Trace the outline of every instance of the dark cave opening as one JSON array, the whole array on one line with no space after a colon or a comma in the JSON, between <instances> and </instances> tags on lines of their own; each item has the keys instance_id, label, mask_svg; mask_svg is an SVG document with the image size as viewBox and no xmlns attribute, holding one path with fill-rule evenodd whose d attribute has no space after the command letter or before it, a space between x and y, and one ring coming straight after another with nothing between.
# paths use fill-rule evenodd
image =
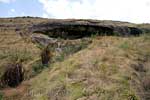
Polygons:
<instances>
[{"instance_id":1,"label":"dark cave opening","mask_svg":"<svg viewBox=\"0 0 150 100\"><path fill-rule=\"evenodd\" d=\"M64 25L62 26L56 27L42 31L36 31L33 33L39 32L37 33L42 33L48 35L49 37L56 38L71 39L77 39L85 37L89 37L93 35L108 35L106 36L114 35L113 28L109 27L100 26L82 25Z\"/></svg>"},{"instance_id":2,"label":"dark cave opening","mask_svg":"<svg viewBox=\"0 0 150 100\"><path fill-rule=\"evenodd\" d=\"M34 33L41 33L47 35L52 38L56 38L71 39L77 39L85 37L90 37L94 35L105 36L126 36L124 37L129 36L138 36L144 32L141 29L134 27L121 26L105 25L89 24L84 23L84 24L82 23L78 24L74 23L70 24L71 23L48 23L46 24L35 25L35 26L31 28L31 31Z\"/></svg>"}]
</instances>

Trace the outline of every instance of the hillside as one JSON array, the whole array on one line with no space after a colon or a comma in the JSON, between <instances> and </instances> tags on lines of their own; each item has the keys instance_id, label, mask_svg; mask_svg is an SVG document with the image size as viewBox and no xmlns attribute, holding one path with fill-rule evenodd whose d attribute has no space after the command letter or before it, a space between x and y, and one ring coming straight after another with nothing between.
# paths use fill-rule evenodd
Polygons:
<instances>
[{"instance_id":1,"label":"hillside","mask_svg":"<svg viewBox=\"0 0 150 100\"><path fill-rule=\"evenodd\" d=\"M22 63L23 68L25 69L24 78L22 82L18 85L14 87L8 86L0 85L0 100L61 100L149 100L150 98L149 93L150 95L150 36L149 32L150 29L149 24L143 24L139 25L131 23L123 22L106 21L90 20L80 20L70 19L66 20L46 19L38 18L26 17L24 18L0 18L0 77L2 77L7 69L7 67L13 63ZM43 51L48 48L50 52L50 60L47 65L43 65L41 55Z\"/></svg>"}]
</instances>

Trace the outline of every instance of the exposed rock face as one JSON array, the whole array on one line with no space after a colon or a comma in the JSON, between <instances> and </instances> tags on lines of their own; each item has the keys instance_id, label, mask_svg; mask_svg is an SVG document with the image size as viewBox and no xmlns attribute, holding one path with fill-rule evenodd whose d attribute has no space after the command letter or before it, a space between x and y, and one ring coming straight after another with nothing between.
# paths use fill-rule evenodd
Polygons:
<instances>
[{"instance_id":1,"label":"exposed rock face","mask_svg":"<svg viewBox=\"0 0 150 100\"><path fill-rule=\"evenodd\" d=\"M124 22L124 24L120 24L119 22L112 22L93 20L49 20L51 21L47 21L47 22L34 25L28 29L32 33L42 33L54 38L58 38L58 37L66 39L75 39L79 38L86 37L90 36L94 34L101 35L112 35L125 36L138 35L142 33L142 30L138 28L134 27L133 27L130 25L127 26Z\"/></svg>"},{"instance_id":2,"label":"exposed rock face","mask_svg":"<svg viewBox=\"0 0 150 100\"><path fill-rule=\"evenodd\" d=\"M55 43L57 40L58 39L51 38L45 35L41 34L35 34L31 35L32 42L33 41L41 45L46 47L47 45L51 43Z\"/></svg>"}]
</instances>

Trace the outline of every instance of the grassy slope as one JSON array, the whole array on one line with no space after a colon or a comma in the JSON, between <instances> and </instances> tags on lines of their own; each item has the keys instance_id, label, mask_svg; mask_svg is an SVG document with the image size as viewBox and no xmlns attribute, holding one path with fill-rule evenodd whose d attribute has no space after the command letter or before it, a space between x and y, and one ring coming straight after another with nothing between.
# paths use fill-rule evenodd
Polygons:
<instances>
[{"instance_id":1,"label":"grassy slope","mask_svg":"<svg viewBox=\"0 0 150 100\"><path fill-rule=\"evenodd\" d=\"M66 59L62 62L58 62L51 65L40 74L26 82L30 85L24 90L24 88L26 85L24 81L20 86L9 91L4 91L6 95L3 99L16 100L21 98L25 100L48 100L46 99L53 100L97 100L132 100L131 98L139 99L139 94L137 94L140 90L143 94L143 88L141 84L141 80L139 79L140 73L131 68L131 64L138 65L141 61L145 60L145 56L150 56L150 36L142 36L138 37L132 37L128 38L116 37L98 37L93 39L93 43L87 48L73 55ZM30 41L26 41L21 38L14 29L1 28L0 31L0 75L1 75L6 65L16 59L20 58L24 60L23 64L26 68L30 70L30 64L34 63L35 60L39 58L40 52L39 48L38 48ZM38 23L45 20L44 19L38 20L30 18L23 20L20 18L15 20L9 19L0 19L2 24L14 24L14 23L27 25L34 22ZM146 73L147 77L150 74L150 70L148 67ZM133 85L133 79L136 82Z\"/></svg>"},{"instance_id":2,"label":"grassy slope","mask_svg":"<svg viewBox=\"0 0 150 100\"><path fill-rule=\"evenodd\" d=\"M15 29L16 28L17 28L17 26L22 27L22 31L28 26L33 24L31 23L39 23L48 19L32 18L13 18L15 19L9 18L0 18L1 25L7 25L5 26L0 26L0 71L0 77L5 67L7 64L17 60L17 59L21 59L25 62L22 63L26 66L28 64L32 63L33 61L34 60L39 58L40 51L39 48L37 48L35 44L34 44L29 40L25 40L19 35ZM12 25L15 27L5 27L8 25ZM16 25L16 27L15 26Z\"/></svg>"},{"instance_id":3,"label":"grassy slope","mask_svg":"<svg viewBox=\"0 0 150 100\"><path fill-rule=\"evenodd\" d=\"M15 61L17 59L23 59L25 64L30 61L31 61L38 56L39 52L38 48L32 43L29 40L28 42L23 40L21 37L12 30L9 31L8 29L8 31L0 32L0 41L1 39L0 46L1 50L0 51L0 68L1 68L6 64L9 62Z\"/></svg>"},{"instance_id":4,"label":"grassy slope","mask_svg":"<svg viewBox=\"0 0 150 100\"><path fill-rule=\"evenodd\" d=\"M8 65L8 64L16 61L20 59L24 60L23 61L23 65L27 72L31 69L30 66L35 60L39 59L40 52L41 52L39 48L37 48L35 44L34 44L29 40L25 40L15 31L14 27L5 27L1 26L0 29L0 78L3 73L5 69ZM1 25L14 25L21 24L22 27L26 27L26 25L31 24L32 21L36 21L35 20L27 18L28 19L17 18L19 19L0 19ZM14 89L14 91L10 91L11 93L16 94L16 92L19 93L20 91ZM0 91L0 100L1 100L2 93L3 94L1 90ZM43 20L38 20L37 23ZM7 93L9 94L8 91Z\"/></svg>"},{"instance_id":5,"label":"grassy slope","mask_svg":"<svg viewBox=\"0 0 150 100\"><path fill-rule=\"evenodd\" d=\"M142 88L140 81L137 76L133 77L133 73L140 74L134 70L131 66L133 64L138 64L140 60L144 60L145 55L150 55L150 36L142 36L140 37L132 37L128 38L114 37L98 37L95 39L93 39L93 43L86 49L79 52L71 56L67 59L65 61L56 63L50 66L50 68L45 70L39 75L31 80L31 85L29 89L25 94L24 99L41 100L98 100L135 100L140 98L138 94L137 89ZM149 76L150 71L148 67L147 72ZM132 82L134 80L136 85L133 85Z\"/></svg>"}]
</instances>

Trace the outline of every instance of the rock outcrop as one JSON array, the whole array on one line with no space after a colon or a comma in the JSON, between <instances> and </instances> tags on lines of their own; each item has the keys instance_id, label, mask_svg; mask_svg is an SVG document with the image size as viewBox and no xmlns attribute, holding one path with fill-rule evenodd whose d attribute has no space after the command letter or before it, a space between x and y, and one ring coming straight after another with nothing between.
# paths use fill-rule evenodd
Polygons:
<instances>
[{"instance_id":1,"label":"rock outcrop","mask_svg":"<svg viewBox=\"0 0 150 100\"><path fill-rule=\"evenodd\" d=\"M108 35L127 36L132 36L132 35L136 36L142 34L142 30L138 28L133 25L128 23L118 22L107 21L89 20L49 20L49 21L38 24L36 24L29 28L28 31L30 31L32 33L40 33L45 34L53 38L58 38L71 39L75 39L84 37L88 37L92 35Z\"/></svg>"},{"instance_id":2,"label":"rock outcrop","mask_svg":"<svg viewBox=\"0 0 150 100\"><path fill-rule=\"evenodd\" d=\"M46 35L42 34L32 34L31 37L32 41L34 41L34 42L39 44L45 47L48 45L48 44L57 42L57 39L51 38Z\"/></svg>"}]
</instances>

